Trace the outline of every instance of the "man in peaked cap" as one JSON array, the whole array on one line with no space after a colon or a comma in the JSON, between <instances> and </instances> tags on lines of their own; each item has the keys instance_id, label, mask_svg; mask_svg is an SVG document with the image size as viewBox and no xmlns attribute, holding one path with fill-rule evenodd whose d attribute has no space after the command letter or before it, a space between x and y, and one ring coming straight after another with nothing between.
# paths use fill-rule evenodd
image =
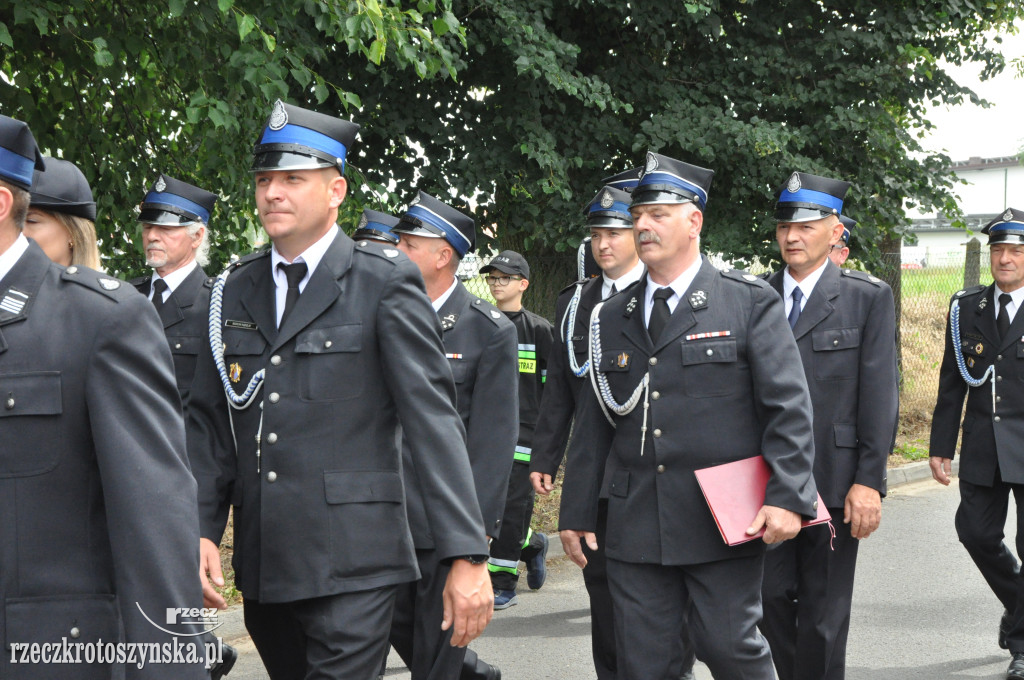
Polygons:
<instances>
[{"instance_id":1,"label":"man in peaked cap","mask_svg":"<svg viewBox=\"0 0 1024 680\"><path fill-rule=\"evenodd\" d=\"M856 226L857 222L848 216L840 215L839 219L843 227L842 235L838 241L831 247L828 256L836 266L841 267L847 260L850 252L849 245L853 228Z\"/></svg>"},{"instance_id":2,"label":"man in peaked cap","mask_svg":"<svg viewBox=\"0 0 1024 680\"><path fill-rule=\"evenodd\" d=\"M475 246L476 234L474 220L421 190L392 232L400 235L399 248L419 267L427 295L441 323L445 355L456 386L455 403L465 431L473 482L459 490L462 497L475 502L483 518L482 528L491 540L499 535L518 432L516 328L496 307L469 292L456 275L460 260ZM426 473L421 464L404 466L412 533L423 578L418 583L406 585L396 604L390 641L411 670L414 680L457 677L489 679L500 678L500 671L478 659L471 649L467 653L444 644L436 625L440 603L439 588L448 569L439 550L443 530L421 512L430 497L420 478ZM415 442L407 431L404 442L407 449Z\"/></svg>"},{"instance_id":3,"label":"man in peaked cap","mask_svg":"<svg viewBox=\"0 0 1024 680\"><path fill-rule=\"evenodd\" d=\"M199 607L196 488L185 453L185 436L169 353L152 306L123 283L86 267L57 265L21 233L30 198L33 169L43 167L32 135L25 123L0 115L0 383L3 387L3 452L0 456L0 511L5 519L0 530L0 597L6 604L6 616L0 616L0 634L11 653L0 659L0 677L108 678L208 678L202 663L150 664L143 670L126 663L21 665L18 650L29 645L72 643L182 644L182 653L207 654L195 636L203 627L182 622L157 628L146 619L165 621L167 610Z\"/></svg>"},{"instance_id":4,"label":"man in peaked cap","mask_svg":"<svg viewBox=\"0 0 1024 680\"><path fill-rule=\"evenodd\" d=\"M530 527L534 504L534 494L529 475L534 434L551 355L554 334L551 322L523 307L522 298L530 283L530 268L525 258L518 252L505 249L480 270L500 311L514 324L517 333L519 378L518 401L519 430L514 459L508 486L501 535L492 543L488 566L495 594L495 610L517 605L518 563L523 560L527 567L527 583L531 590L541 589L546 578L546 559L548 540L544 533L534 533Z\"/></svg>"},{"instance_id":5,"label":"man in peaked cap","mask_svg":"<svg viewBox=\"0 0 1024 680\"><path fill-rule=\"evenodd\" d=\"M619 680L669 678L676 672L680 637L686 620L697 655L718 680L775 678L768 645L756 629L761 615L760 578L766 545L796 536L803 517L816 514L810 403L804 378L779 297L758 277L734 270L720 271L699 254L698 241L713 172L650 152L630 205L637 248L648 272L637 285L595 307L590 377L594 389L581 389L563 483L560 523L564 550L580 567L586 564L579 539L595 550L600 496L607 492L606 554L608 581L614 605ZM752 537L765 528L763 541L754 540L731 547L725 544L695 479L694 470L762 455L773 473L766 490L764 505L746 532Z\"/></svg>"},{"instance_id":6,"label":"man in peaked cap","mask_svg":"<svg viewBox=\"0 0 1024 680\"><path fill-rule=\"evenodd\" d=\"M230 505L234 508L234 565L237 588L245 595L245 623L272 679L376 677L386 648L392 610L399 587L420 577L407 520L398 427L406 435L426 501L422 510L436 533L438 559L451 564L443 610L432 623L448 631L451 645L466 645L484 629L492 613L485 562L487 546L478 507L462 491L473 486L462 425L454 408L455 387L444 359L439 327L415 266L395 249L366 240L357 243L340 231L335 219L348 187L342 174L345 154L355 138L358 125L277 102L254 150L256 206L273 248L241 259L211 293L211 340L201 353L189 409L189 453L200 490L202 575L221 585L218 548ZM208 607L224 601L209 583L203 584Z\"/></svg>"},{"instance_id":7,"label":"man in peaked cap","mask_svg":"<svg viewBox=\"0 0 1024 680\"><path fill-rule=\"evenodd\" d=\"M201 347L208 344L208 319L210 290L213 282L202 268L207 264L209 247L208 226L217 195L180 180L161 174L141 203L138 220L142 225L142 243L147 265L155 269L151 275L132 280L131 284L151 301L158 312L174 360L176 381L183 407L187 411L190 391Z\"/></svg>"},{"instance_id":8,"label":"man in peaked cap","mask_svg":"<svg viewBox=\"0 0 1024 680\"><path fill-rule=\"evenodd\" d=\"M1010 492L1015 496L1018 524L1017 545L1019 554L1024 528L1024 402L1024 364L1018 357L1024 355L1024 315L1019 311L1024 301L1024 211L1010 208L987 224L982 232L988 235L993 284L960 290L952 298L930 441L930 465L934 479L948 486L963 412L963 431L959 472L961 501L955 517L957 535L1005 609L998 630L998 646L1009 650L1013 657L1006 676L1010 680L1024 679L1024 582L1018 559L1002 540Z\"/></svg>"},{"instance_id":9,"label":"man in peaked cap","mask_svg":"<svg viewBox=\"0 0 1024 680\"><path fill-rule=\"evenodd\" d=\"M399 236L391 231L399 222L398 218L385 213L365 208L352 239L357 241L369 239L392 245L397 245L399 241Z\"/></svg>"},{"instance_id":10,"label":"man in peaked cap","mask_svg":"<svg viewBox=\"0 0 1024 680\"><path fill-rule=\"evenodd\" d=\"M858 545L878 527L881 516L881 499L886 493L886 469L898 417L898 384L894 304L891 288L879 279L862 272L837 268L828 254L844 233L840 217L848 182L797 172L780 188L775 212L777 241L786 267L767 279L783 301L806 375L813 411L815 484L834 521L835 535L824 527L810 527L766 555L763 585L764 618L760 628L770 644L780 680L841 680L845 675L845 658Z\"/></svg>"}]
</instances>

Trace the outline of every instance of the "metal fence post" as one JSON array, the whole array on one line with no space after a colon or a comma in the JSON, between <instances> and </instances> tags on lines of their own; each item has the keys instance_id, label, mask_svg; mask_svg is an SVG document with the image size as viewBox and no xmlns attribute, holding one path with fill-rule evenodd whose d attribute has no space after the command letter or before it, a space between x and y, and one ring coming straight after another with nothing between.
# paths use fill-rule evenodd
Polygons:
<instances>
[{"instance_id":1,"label":"metal fence post","mask_svg":"<svg viewBox=\"0 0 1024 680\"><path fill-rule=\"evenodd\" d=\"M980 243L977 238L973 237L966 244L966 251L964 273L963 287L966 288L978 285L980 281L980 272L981 252Z\"/></svg>"}]
</instances>

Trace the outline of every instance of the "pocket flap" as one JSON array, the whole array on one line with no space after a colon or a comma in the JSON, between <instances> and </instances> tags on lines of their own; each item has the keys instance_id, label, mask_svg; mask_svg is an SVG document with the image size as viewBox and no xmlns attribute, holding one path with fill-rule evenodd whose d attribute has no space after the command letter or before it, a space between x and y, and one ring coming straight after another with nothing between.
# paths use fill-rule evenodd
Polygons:
<instances>
[{"instance_id":1,"label":"pocket flap","mask_svg":"<svg viewBox=\"0 0 1024 680\"><path fill-rule=\"evenodd\" d=\"M618 470L613 475L609 487L609 494L618 497L627 497L629 488L630 474L628 470Z\"/></svg>"},{"instance_id":2,"label":"pocket flap","mask_svg":"<svg viewBox=\"0 0 1024 680\"><path fill-rule=\"evenodd\" d=\"M688 365L726 362L735 362L737 358L737 351L736 338L723 338L696 342L682 342L682 357L683 365Z\"/></svg>"},{"instance_id":3,"label":"pocket flap","mask_svg":"<svg viewBox=\"0 0 1024 680\"><path fill-rule=\"evenodd\" d=\"M197 355L201 349L203 341L207 339L199 336L177 336L173 337L168 337L168 341L172 354L181 355Z\"/></svg>"},{"instance_id":4,"label":"pocket flap","mask_svg":"<svg viewBox=\"0 0 1024 680\"><path fill-rule=\"evenodd\" d=\"M858 444L857 430L856 425L850 424L833 424L835 444L837 447L856 448Z\"/></svg>"},{"instance_id":5,"label":"pocket flap","mask_svg":"<svg viewBox=\"0 0 1024 680\"><path fill-rule=\"evenodd\" d=\"M311 329L298 335L296 339L295 352L299 354L312 354L346 352L357 352L361 350L362 328L361 322L336 326Z\"/></svg>"},{"instance_id":6,"label":"pocket flap","mask_svg":"<svg viewBox=\"0 0 1024 680\"><path fill-rule=\"evenodd\" d=\"M109 595L90 595L8 599L5 606L6 616L6 635L5 644L9 648L12 643L59 643L63 637L73 642L119 641L120 619L115 596Z\"/></svg>"},{"instance_id":7,"label":"pocket flap","mask_svg":"<svg viewBox=\"0 0 1024 680\"><path fill-rule=\"evenodd\" d=\"M266 341L261 333L248 330L224 328L222 338L225 345L225 355L237 356L262 355L267 345Z\"/></svg>"},{"instance_id":8,"label":"pocket flap","mask_svg":"<svg viewBox=\"0 0 1024 680\"><path fill-rule=\"evenodd\" d=\"M325 497L328 504L379 502L402 502L404 497L403 483L399 473L386 471L336 471L324 473Z\"/></svg>"},{"instance_id":9,"label":"pocket flap","mask_svg":"<svg viewBox=\"0 0 1024 680\"><path fill-rule=\"evenodd\" d=\"M0 417L35 415L57 415L62 413L62 390L61 375L58 371L0 375Z\"/></svg>"},{"instance_id":10,"label":"pocket flap","mask_svg":"<svg viewBox=\"0 0 1024 680\"><path fill-rule=\"evenodd\" d=\"M854 348L860 346L860 329L856 327L850 328L824 329L819 331L812 332L812 346L814 351L830 351Z\"/></svg>"},{"instance_id":11,"label":"pocket flap","mask_svg":"<svg viewBox=\"0 0 1024 680\"><path fill-rule=\"evenodd\" d=\"M600 360L599 369L602 372L628 371L632 356L630 352L623 350L608 350L602 352Z\"/></svg>"}]
</instances>

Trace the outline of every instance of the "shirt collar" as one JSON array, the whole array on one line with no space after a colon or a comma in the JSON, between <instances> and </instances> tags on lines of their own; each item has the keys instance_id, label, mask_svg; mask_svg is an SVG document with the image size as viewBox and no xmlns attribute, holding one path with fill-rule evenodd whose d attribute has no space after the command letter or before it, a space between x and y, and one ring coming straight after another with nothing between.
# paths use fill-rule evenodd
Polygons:
<instances>
[{"instance_id":1,"label":"shirt collar","mask_svg":"<svg viewBox=\"0 0 1024 680\"><path fill-rule=\"evenodd\" d=\"M8 274L28 248L29 244L28 239L20 233L14 242L4 253L0 254L0 282Z\"/></svg>"},{"instance_id":2,"label":"shirt collar","mask_svg":"<svg viewBox=\"0 0 1024 680\"><path fill-rule=\"evenodd\" d=\"M785 299L790 299L793 289L799 286L803 294L803 299L807 300L812 293L815 286L822 275L830 260L826 258L822 265L806 277L799 283L791 276L788 264L784 270L783 279L783 291Z\"/></svg>"},{"instance_id":3,"label":"shirt collar","mask_svg":"<svg viewBox=\"0 0 1024 680\"><path fill-rule=\"evenodd\" d=\"M643 262L638 260L635 266L630 270L617 279L612 279L603 273L602 297L607 297L610 292L611 286L615 285L617 293L621 291L640 279L645 271Z\"/></svg>"},{"instance_id":4,"label":"shirt collar","mask_svg":"<svg viewBox=\"0 0 1024 680\"><path fill-rule=\"evenodd\" d=\"M1022 302L1024 302L1024 286L1009 293L1005 293L1010 295L1013 303L1013 308L1015 312L1021 308ZM1004 293L996 283L994 293L995 301L998 306L998 299L1000 295Z\"/></svg>"},{"instance_id":5,"label":"shirt collar","mask_svg":"<svg viewBox=\"0 0 1024 680\"><path fill-rule=\"evenodd\" d=\"M273 276L277 286L287 288L287 279L283 271L278 268L278 264L292 264L303 261L307 266L307 273L299 285L300 291L304 288L321 260L339 232L339 227L335 223L325 234L290 263L273 246L271 252L271 261Z\"/></svg>"},{"instance_id":6,"label":"shirt collar","mask_svg":"<svg viewBox=\"0 0 1024 680\"><path fill-rule=\"evenodd\" d=\"M454 291L458 283L458 277L454 277L452 285L440 296L435 300L432 301L432 305L435 312L439 312L441 308Z\"/></svg>"},{"instance_id":7,"label":"shirt collar","mask_svg":"<svg viewBox=\"0 0 1024 680\"><path fill-rule=\"evenodd\" d=\"M670 309L674 309L674 302L683 296L694 280L702 265L703 258L699 255L693 264L690 265L683 273L668 285L673 291L673 295L668 301ZM648 271L646 278L647 288L646 286L645 299L647 304L647 308L650 309L653 302L653 295L656 290L665 286L653 282Z\"/></svg>"},{"instance_id":8,"label":"shirt collar","mask_svg":"<svg viewBox=\"0 0 1024 680\"><path fill-rule=\"evenodd\" d=\"M168 286L168 291L167 295L171 294L192 272L199 264L193 259L190 263L183 266L164 277L162 277L154 270L151 280L151 285L157 280L162 278Z\"/></svg>"}]
</instances>

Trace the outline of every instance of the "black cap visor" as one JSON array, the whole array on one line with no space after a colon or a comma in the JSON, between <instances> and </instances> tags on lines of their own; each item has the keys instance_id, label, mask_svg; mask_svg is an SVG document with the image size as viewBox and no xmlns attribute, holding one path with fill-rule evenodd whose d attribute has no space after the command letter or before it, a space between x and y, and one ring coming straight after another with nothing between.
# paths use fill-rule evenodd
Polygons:
<instances>
[{"instance_id":1,"label":"black cap visor","mask_svg":"<svg viewBox=\"0 0 1024 680\"><path fill-rule=\"evenodd\" d=\"M1003 243L1018 244L1024 244L1024 232L1016 230L998 230L989 233L988 245Z\"/></svg>"},{"instance_id":2,"label":"black cap visor","mask_svg":"<svg viewBox=\"0 0 1024 680\"><path fill-rule=\"evenodd\" d=\"M356 230L353 236L353 240L375 240L390 244L399 244L399 235L392 233L384 232L380 230L369 228L363 228Z\"/></svg>"},{"instance_id":3,"label":"black cap visor","mask_svg":"<svg viewBox=\"0 0 1024 680\"><path fill-rule=\"evenodd\" d=\"M807 204L793 203L781 204L776 207L774 215L777 222L807 222L822 219L834 214L831 210L825 209Z\"/></svg>"},{"instance_id":4,"label":"black cap visor","mask_svg":"<svg viewBox=\"0 0 1024 680\"><path fill-rule=\"evenodd\" d=\"M327 154L305 146L293 144L269 144L255 146L253 161L250 172L297 170L309 170L334 167L341 173L342 167L337 158L332 157Z\"/></svg>"},{"instance_id":5,"label":"black cap visor","mask_svg":"<svg viewBox=\"0 0 1024 680\"><path fill-rule=\"evenodd\" d=\"M596 211L588 214L586 226L589 228L605 228L631 230L634 225L632 219L624 219L620 213L615 213L603 211Z\"/></svg>"},{"instance_id":6,"label":"black cap visor","mask_svg":"<svg viewBox=\"0 0 1024 680\"><path fill-rule=\"evenodd\" d=\"M396 226L392 228L392 232L403 233L432 238L447 238L441 229L431 224L414 217L408 215L404 215Z\"/></svg>"},{"instance_id":7,"label":"black cap visor","mask_svg":"<svg viewBox=\"0 0 1024 680\"><path fill-rule=\"evenodd\" d=\"M636 187L632 193L631 206L665 204L663 205L694 203L700 208L695 194L675 186L669 185L650 184Z\"/></svg>"},{"instance_id":8,"label":"black cap visor","mask_svg":"<svg viewBox=\"0 0 1024 680\"><path fill-rule=\"evenodd\" d=\"M139 222L172 227L187 226L200 221L199 217L176 206L150 203L143 205L138 218Z\"/></svg>"}]
</instances>

